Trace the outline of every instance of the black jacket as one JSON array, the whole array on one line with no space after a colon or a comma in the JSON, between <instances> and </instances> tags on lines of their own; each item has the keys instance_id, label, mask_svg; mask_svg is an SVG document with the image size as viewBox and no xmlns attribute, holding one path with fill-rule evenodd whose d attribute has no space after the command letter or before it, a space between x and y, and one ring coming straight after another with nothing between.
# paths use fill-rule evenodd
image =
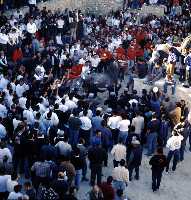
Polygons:
<instances>
[{"instance_id":1,"label":"black jacket","mask_svg":"<svg viewBox=\"0 0 191 200\"><path fill-rule=\"evenodd\" d=\"M154 155L151 159L149 163L152 167L150 168L153 170L159 171L163 171L167 164L167 159L165 155Z\"/></svg>"},{"instance_id":2,"label":"black jacket","mask_svg":"<svg viewBox=\"0 0 191 200\"><path fill-rule=\"evenodd\" d=\"M107 154L105 150L101 147L95 146L97 147L90 147L89 151L88 152L88 156L90 163L90 167L94 165L102 165L102 162L107 158Z\"/></svg>"}]
</instances>

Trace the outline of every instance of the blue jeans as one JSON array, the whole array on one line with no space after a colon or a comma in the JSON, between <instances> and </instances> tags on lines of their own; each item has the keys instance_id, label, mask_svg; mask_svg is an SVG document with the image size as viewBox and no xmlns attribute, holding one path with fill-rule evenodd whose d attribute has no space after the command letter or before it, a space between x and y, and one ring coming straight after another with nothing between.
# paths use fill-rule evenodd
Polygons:
<instances>
[{"instance_id":1,"label":"blue jeans","mask_svg":"<svg viewBox=\"0 0 191 200\"><path fill-rule=\"evenodd\" d=\"M120 189L123 190L125 190L125 183L126 182L122 181L113 180L113 186L116 191Z\"/></svg>"},{"instance_id":2,"label":"blue jeans","mask_svg":"<svg viewBox=\"0 0 191 200\"><path fill-rule=\"evenodd\" d=\"M128 132L126 131L120 131L118 137L118 141L121 141L122 139L123 143L124 144L125 144L128 136Z\"/></svg>"},{"instance_id":3,"label":"blue jeans","mask_svg":"<svg viewBox=\"0 0 191 200\"><path fill-rule=\"evenodd\" d=\"M157 142L157 133L155 132L153 133L149 133L149 135L147 137L148 153L148 155L150 155L154 153L156 148Z\"/></svg>"},{"instance_id":4,"label":"blue jeans","mask_svg":"<svg viewBox=\"0 0 191 200\"><path fill-rule=\"evenodd\" d=\"M75 130L69 129L69 143L73 146L77 145L78 144L79 134L79 130Z\"/></svg>"},{"instance_id":5,"label":"blue jeans","mask_svg":"<svg viewBox=\"0 0 191 200\"><path fill-rule=\"evenodd\" d=\"M179 148L178 150L170 151L169 152L167 158L167 165L166 170L168 173L170 162L173 156L173 163L172 170L175 171L176 169L176 167L180 157L180 153Z\"/></svg>"},{"instance_id":6,"label":"blue jeans","mask_svg":"<svg viewBox=\"0 0 191 200\"><path fill-rule=\"evenodd\" d=\"M174 95L176 90L176 83L171 84L166 81L165 82L163 87L164 93L167 93L168 86L171 86L172 91L172 95Z\"/></svg>"},{"instance_id":7,"label":"blue jeans","mask_svg":"<svg viewBox=\"0 0 191 200\"><path fill-rule=\"evenodd\" d=\"M75 181L75 186L78 190L80 185L81 180L82 170L80 169L81 170L76 170Z\"/></svg>"}]
</instances>

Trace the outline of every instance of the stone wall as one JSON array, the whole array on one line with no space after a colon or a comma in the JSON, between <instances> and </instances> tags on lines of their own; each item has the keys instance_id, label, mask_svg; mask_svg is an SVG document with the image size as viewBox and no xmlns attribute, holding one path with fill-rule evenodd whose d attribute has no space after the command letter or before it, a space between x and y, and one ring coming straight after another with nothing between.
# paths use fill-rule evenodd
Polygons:
<instances>
[{"instance_id":1,"label":"stone wall","mask_svg":"<svg viewBox=\"0 0 191 200\"><path fill-rule=\"evenodd\" d=\"M59 8L62 9L68 8L73 9L78 8L76 9L87 10L89 7L90 12L97 13L101 13L103 14L108 12L112 10L115 10L119 8L122 8L123 4L123 0L50 0L44 3L39 3L38 7L39 6L41 8L45 5L48 9L55 10Z\"/></svg>"}]
</instances>

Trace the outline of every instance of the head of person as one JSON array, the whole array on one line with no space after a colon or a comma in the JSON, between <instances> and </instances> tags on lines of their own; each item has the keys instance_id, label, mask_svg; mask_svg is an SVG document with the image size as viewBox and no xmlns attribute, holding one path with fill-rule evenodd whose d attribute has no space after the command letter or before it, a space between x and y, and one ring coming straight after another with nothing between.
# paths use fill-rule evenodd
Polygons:
<instances>
[{"instance_id":1,"label":"head of person","mask_svg":"<svg viewBox=\"0 0 191 200\"><path fill-rule=\"evenodd\" d=\"M126 162L125 161L124 159L121 159L120 164L120 166L124 167Z\"/></svg>"},{"instance_id":2,"label":"head of person","mask_svg":"<svg viewBox=\"0 0 191 200\"><path fill-rule=\"evenodd\" d=\"M156 151L156 154L161 155L163 155L163 148L162 147L158 147Z\"/></svg>"},{"instance_id":3,"label":"head of person","mask_svg":"<svg viewBox=\"0 0 191 200\"><path fill-rule=\"evenodd\" d=\"M111 185L113 180L113 177L112 176L108 176L107 179L107 184Z\"/></svg>"},{"instance_id":4,"label":"head of person","mask_svg":"<svg viewBox=\"0 0 191 200\"><path fill-rule=\"evenodd\" d=\"M18 185L20 184L14 186L14 192L17 193L21 192L22 186L23 185Z\"/></svg>"},{"instance_id":5,"label":"head of person","mask_svg":"<svg viewBox=\"0 0 191 200\"><path fill-rule=\"evenodd\" d=\"M24 183L24 188L25 190L29 190L32 186L31 182L28 181Z\"/></svg>"}]
</instances>

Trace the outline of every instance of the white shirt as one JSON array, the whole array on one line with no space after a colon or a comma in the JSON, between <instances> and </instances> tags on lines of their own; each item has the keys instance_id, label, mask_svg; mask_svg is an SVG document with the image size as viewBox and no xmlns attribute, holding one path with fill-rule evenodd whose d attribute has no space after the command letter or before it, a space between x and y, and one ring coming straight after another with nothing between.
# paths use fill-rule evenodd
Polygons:
<instances>
[{"instance_id":1,"label":"white shirt","mask_svg":"<svg viewBox=\"0 0 191 200\"><path fill-rule=\"evenodd\" d=\"M126 160L126 146L122 144L118 144L114 145L111 151L111 153L116 161L121 161L122 159Z\"/></svg>"},{"instance_id":2,"label":"white shirt","mask_svg":"<svg viewBox=\"0 0 191 200\"><path fill-rule=\"evenodd\" d=\"M20 97L19 100L19 105L22 109L26 109L26 105L27 99L26 97Z\"/></svg>"},{"instance_id":3,"label":"white shirt","mask_svg":"<svg viewBox=\"0 0 191 200\"><path fill-rule=\"evenodd\" d=\"M108 126L112 129L117 129L118 127L118 123L123 119L119 116L114 116L110 117L107 123Z\"/></svg>"},{"instance_id":4,"label":"white shirt","mask_svg":"<svg viewBox=\"0 0 191 200\"><path fill-rule=\"evenodd\" d=\"M135 128L135 133L137 134L141 134L142 131L144 127L144 118L142 116L138 116L134 118L133 117L132 124Z\"/></svg>"},{"instance_id":5,"label":"white shirt","mask_svg":"<svg viewBox=\"0 0 191 200\"><path fill-rule=\"evenodd\" d=\"M12 178L11 177L10 175L0 175L0 192L6 192L7 190L7 180Z\"/></svg>"},{"instance_id":6,"label":"white shirt","mask_svg":"<svg viewBox=\"0 0 191 200\"><path fill-rule=\"evenodd\" d=\"M50 111L48 111L44 113L42 117L43 119L49 121L50 125L58 125L59 121L59 119L56 113L52 112L51 119L52 120L47 120L47 113Z\"/></svg>"},{"instance_id":7,"label":"white shirt","mask_svg":"<svg viewBox=\"0 0 191 200\"><path fill-rule=\"evenodd\" d=\"M129 181L129 173L128 169L123 166L117 166L119 167L115 167L113 170L113 171L112 175L114 180L118 181L122 181L126 183Z\"/></svg>"},{"instance_id":8,"label":"white shirt","mask_svg":"<svg viewBox=\"0 0 191 200\"><path fill-rule=\"evenodd\" d=\"M130 121L128 120L121 120L121 122L120 120L117 126L117 127L119 130L119 131L123 132L127 132L129 129Z\"/></svg>"},{"instance_id":9,"label":"white shirt","mask_svg":"<svg viewBox=\"0 0 191 200\"><path fill-rule=\"evenodd\" d=\"M4 149L0 149L0 162L3 162L3 160L5 157L6 156L8 160L7 161L8 163L12 162L12 155L9 149L7 148L2 148Z\"/></svg>"},{"instance_id":10,"label":"white shirt","mask_svg":"<svg viewBox=\"0 0 191 200\"><path fill-rule=\"evenodd\" d=\"M28 0L28 3L32 5L36 5L36 0Z\"/></svg>"},{"instance_id":11,"label":"white shirt","mask_svg":"<svg viewBox=\"0 0 191 200\"><path fill-rule=\"evenodd\" d=\"M175 150L180 149L181 145L181 141L185 138L181 135L177 136L173 136L168 139L166 147L170 149L170 151L174 151Z\"/></svg>"},{"instance_id":12,"label":"white shirt","mask_svg":"<svg viewBox=\"0 0 191 200\"><path fill-rule=\"evenodd\" d=\"M10 80L6 79L2 76L0 80L0 90L4 90L7 86L7 84L10 82L8 81Z\"/></svg>"},{"instance_id":13,"label":"white shirt","mask_svg":"<svg viewBox=\"0 0 191 200\"><path fill-rule=\"evenodd\" d=\"M9 39L8 35L4 34L5 33L0 33L0 44L7 44L9 40Z\"/></svg>"},{"instance_id":14,"label":"white shirt","mask_svg":"<svg viewBox=\"0 0 191 200\"><path fill-rule=\"evenodd\" d=\"M92 128L92 124L90 119L86 116L82 116L81 118L80 116L81 123L82 121L81 129L86 130L90 130Z\"/></svg>"},{"instance_id":15,"label":"white shirt","mask_svg":"<svg viewBox=\"0 0 191 200\"><path fill-rule=\"evenodd\" d=\"M18 200L18 199L23 197L23 194L19 192L17 193L13 191L13 192L10 193L8 197L8 200Z\"/></svg>"},{"instance_id":16,"label":"white shirt","mask_svg":"<svg viewBox=\"0 0 191 200\"><path fill-rule=\"evenodd\" d=\"M60 104L59 106L59 110L63 112L64 112L68 111L68 107L66 105Z\"/></svg>"},{"instance_id":17,"label":"white shirt","mask_svg":"<svg viewBox=\"0 0 191 200\"><path fill-rule=\"evenodd\" d=\"M63 28L64 24L64 20L60 19L58 19L57 22L57 27L61 29Z\"/></svg>"},{"instance_id":18,"label":"white shirt","mask_svg":"<svg viewBox=\"0 0 191 200\"><path fill-rule=\"evenodd\" d=\"M18 127L19 123L23 122L19 120L18 121L15 117L13 120L13 124L14 130Z\"/></svg>"},{"instance_id":19,"label":"white shirt","mask_svg":"<svg viewBox=\"0 0 191 200\"><path fill-rule=\"evenodd\" d=\"M3 118L7 117L7 109L4 105L0 104L0 117Z\"/></svg>"},{"instance_id":20,"label":"white shirt","mask_svg":"<svg viewBox=\"0 0 191 200\"><path fill-rule=\"evenodd\" d=\"M32 125L34 124L35 120L33 112L30 110L24 110L23 113L23 117L26 118L27 124Z\"/></svg>"},{"instance_id":21,"label":"white shirt","mask_svg":"<svg viewBox=\"0 0 191 200\"><path fill-rule=\"evenodd\" d=\"M77 104L73 101L68 99L65 103L65 107L66 105L70 111L71 110L77 108Z\"/></svg>"},{"instance_id":22,"label":"white shirt","mask_svg":"<svg viewBox=\"0 0 191 200\"><path fill-rule=\"evenodd\" d=\"M88 111L87 116L88 117L91 119L93 117L93 113L92 110L88 109L87 113ZM83 111L82 111L79 113L79 117L82 117L83 115Z\"/></svg>"},{"instance_id":23,"label":"white shirt","mask_svg":"<svg viewBox=\"0 0 191 200\"><path fill-rule=\"evenodd\" d=\"M39 111L41 115L45 113L47 110L45 106L42 104L40 103L36 104L39 106Z\"/></svg>"},{"instance_id":24,"label":"white shirt","mask_svg":"<svg viewBox=\"0 0 191 200\"><path fill-rule=\"evenodd\" d=\"M16 84L16 93L18 97L22 97L23 93L29 89L29 86L28 85L24 83L23 85L18 84L17 86Z\"/></svg>"},{"instance_id":25,"label":"white shirt","mask_svg":"<svg viewBox=\"0 0 191 200\"><path fill-rule=\"evenodd\" d=\"M27 23L27 31L32 34L35 34L37 30L36 24L34 22L31 24L32 23Z\"/></svg>"},{"instance_id":26,"label":"white shirt","mask_svg":"<svg viewBox=\"0 0 191 200\"><path fill-rule=\"evenodd\" d=\"M18 185L18 182L17 181L13 181L10 179L8 179L7 182L7 191L9 192L13 192L14 190L14 186Z\"/></svg>"}]
</instances>

